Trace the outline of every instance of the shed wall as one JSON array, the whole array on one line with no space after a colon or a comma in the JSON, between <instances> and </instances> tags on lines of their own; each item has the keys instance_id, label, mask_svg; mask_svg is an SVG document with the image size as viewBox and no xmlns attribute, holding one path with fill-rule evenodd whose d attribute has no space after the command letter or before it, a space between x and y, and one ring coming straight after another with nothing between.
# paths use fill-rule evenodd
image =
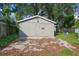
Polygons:
<instances>
[{"instance_id":1,"label":"shed wall","mask_svg":"<svg viewBox=\"0 0 79 59\"><path fill-rule=\"evenodd\" d=\"M20 23L19 26L20 26L20 30L19 33L20 37L24 37L28 36L33 37L50 37L54 36L55 26L53 23L47 21L40 18L34 18L34 19Z\"/></svg>"}]
</instances>

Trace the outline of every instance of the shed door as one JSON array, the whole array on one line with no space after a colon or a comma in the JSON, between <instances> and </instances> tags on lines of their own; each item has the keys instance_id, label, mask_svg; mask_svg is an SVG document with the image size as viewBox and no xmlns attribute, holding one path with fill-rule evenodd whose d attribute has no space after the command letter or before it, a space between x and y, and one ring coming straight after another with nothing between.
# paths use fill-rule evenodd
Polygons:
<instances>
[{"instance_id":1,"label":"shed door","mask_svg":"<svg viewBox=\"0 0 79 59\"><path fill-rule=\"evenodd\" d=\"M42 24L38 23L40 24L36 27L37 29L37 35L40 36L47 36L45 37L49 36L49 37L54 35L53 26L49 24L45 24L41 23Z\"/></svg>"},{"instance_id":2,"label":"shed door","mask_svg":"<svg viewBox=\"0 0 79 59\"><path fill-rule=\"evenodd\" d=\"M39 22L32 22L37 20L32 20L27 22L20 23L20 25L21 27L20 28L21 31L20 31L20 36L24 36L25 37L26 36L40 37L40 36L49 36L49 37L54 35L54 27L53 24L50 24L50 23L42 23L42 21ZM37 19L38 20L38 19ZM44 22L44 21L43 22ZM24 35L23 35L24 34Z\"/></svg>"}]
</instances>

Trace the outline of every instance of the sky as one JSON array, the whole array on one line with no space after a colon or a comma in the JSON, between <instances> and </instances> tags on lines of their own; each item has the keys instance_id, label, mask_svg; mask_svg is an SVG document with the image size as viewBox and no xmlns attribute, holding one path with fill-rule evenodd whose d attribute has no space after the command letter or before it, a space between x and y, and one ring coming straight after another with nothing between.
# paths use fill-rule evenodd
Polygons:
<instances>
[{"instance_id":1,"label":"sky","mask_svg":"<svg viewBox=\"0 0 79 59\"><path fill-rule=\"evenodd\" d=\"M9 6L11 10L15 10L16 9L16 5L13 3L12 2ZM3 9L6 5L4 3L0 3L0 9Z\"/></svg>"},{"instance_id":2,"label":"sky","mask_svg":"<svg viewBox=\"0 0 79 59\"><path fill-rule=\"evenodd\" d=\"M74 15L75 19L79 19L79 3L76 3L73 5L74 9Z\"/></svg>"}]
</instances>

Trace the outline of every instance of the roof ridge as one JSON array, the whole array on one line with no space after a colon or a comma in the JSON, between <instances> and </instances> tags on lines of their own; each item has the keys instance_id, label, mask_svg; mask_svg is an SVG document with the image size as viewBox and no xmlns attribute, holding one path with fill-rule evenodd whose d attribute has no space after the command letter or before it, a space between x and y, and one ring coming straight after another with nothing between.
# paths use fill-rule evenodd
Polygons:
<instances>
[{"instance_id":1,"label":"roof ridge","mask_svg":"<svg viewBox=\"0 0 79 59\"><path fill-rule=\"evenodd\" d=\"M22 19L22 20L17 21L17 23L23 22L24 21L30 19L37 17L39 17L48 21L52 22L56 24L56 22L44 17L39 15L35 15L35 16L30 17Z\"/></svg>"}]
</instances>

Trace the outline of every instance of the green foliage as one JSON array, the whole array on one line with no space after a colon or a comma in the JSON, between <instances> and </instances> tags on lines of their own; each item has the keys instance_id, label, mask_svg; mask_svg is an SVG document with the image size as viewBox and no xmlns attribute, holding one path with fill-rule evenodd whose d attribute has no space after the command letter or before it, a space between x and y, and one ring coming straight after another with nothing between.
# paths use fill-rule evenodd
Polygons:
<instances>
[{"instance_id":1,"label":"green foliage","mask_svg":"<svg viewBox=\"0 0 79 59\"><path fill-rule=\"evenodd\" d=\"M4 15L6 15L10 13L9 4L5 4L7 5L3 8L3 11L2 11Z\"/></svg>"},{"instance_id":2,"label":"green foliage","mask_svg":"<svg viewBox=\"0 0 79 59\"><path fill-rule=\"evenodd\" d=\"M79 41L77 37L77 34L75 33L70 33L67 35L64 33L58 33L58 35L56 37L66 41L72 44L73 45L79 45Z\"/></svg>"},{"instance_id":3,"label":"green foliage","mask_svg":"<svg viewBox=\"0 0 79 59\"><path fill-rule=\"evenodd\" d=\"M32 5L24 4L16 4L17 8L16 14L15 12L16 18L17 20L21 20L22 19L24 15L33 14L34 12L34 10Z\"/></svg>"},{"instance_id":4,"label":"green foliage","mask_svg":"<svg viewBox=\"0 0 79 59\"><path fill-rule=\"evenodd\" d=\"M69 28L73 26L74 26L74 24L75 20L73 15L69 15L65 17L64 24L63 24L65 28Z\"/></svg>"},{"instance_id":5,"label":"green foliage","mask_svg":"<svg viewBox=\"0 0 79 59\"><path fill-rule=\"evenodd\" d=\"M73 13L74 15L73 11L72 4L67 4L69 3L66 4L62 3L60 4L56 3L54 4L50 3L52 4L46 3L41 4L43 3L36 4L38 3L26 3L28 4L24 3L22 4L16 4L16 7L17 11L15 12L16 18L17 20L21 20L23 17L24 16L29 14L33 15L37 15L40 10L42 10L42 11L47 13L45 14L47 14L49 19L56 21L59 27L59 29L66 27L67 28L72 27L74 24L74 20L73 16L74 18ZM11 28L13 28L9 25L13 25L11 24L15 25L17 24L13 24L12 21L12 20L9 15L12 11L10 10L9 5L10 4L5 4L5 8L4 6L3 11L4 16L2 16L6 19L4 19L7 24L9 29L6 30L12 30ZM6 31L8 32L10 31ZM63 24L63 22L64 22L64 23ZM16 27L17 27L17 26L16 25Z\"/></svg>"},{"instance_id":6,"label":"green foliage","mask_svg":"<svg viewBox=\"0 0 79 59\"><path fill-rule=\"evenodd\" d=\"M17 20L21 20L22 18L22 17L21 13L17 12L15 13L16 17Z\"/></svg>"},{"instance_id":7,"label":"green foliage","mask_svg":"<svg viewBox=\"0 0 79 59\"><path fill-rule=\"evenodd\" d=\"M17 34L13 34L11 35L10 35L2 39L0 39L0 48L2 48L6 46L6 45L10 43L17 38Z\"/></svg>"},{"instance_id":8,"label":"green foliage","mask_svg":"<svg viewBox=\"0 0 79 59\"><path fill-rule=\"evenodd\" d=\"M79 21L78 21L76 22L75 23L75 28L79 28Z\"/></svg>"},{"instance_id":9,"label":"green foliage","mask_svg":"<svg viewBox=\"0 0 79 59\"><path fill-rule=\"evenodd\" d=\"M23 13L30 14L34 13L34 10L32 6L28 6L28 4L25 9L25 12Z\"/></svg>"},{"instance_id":10,"label":"green foliage","mask_svg":"<svg viewBox=\"0 0 79 59\"><path fill-rule=\"evenodd\" d=\"M72 51L71 50L67 48L63 48L60 53L60 55L65 56L71 56L72 55Z\"/></svg>"},{"instance_id":11,"label":"green foliage","mask_svg":"<svg viewBox=\"0 0 79 59\"><path fill-rule=\"evenodd\" d=\"M15 31L16 33L15 29L16 31L17 25L16 27L16 23L14 23L10 16L11 11L9 5L10 4L5 4L5 6L2 11L4 16L3 15L4 20L3 18L4 22L5 20L6 26L7 35L13 34L14 32Z\"/></svg>"}]
</instances>

